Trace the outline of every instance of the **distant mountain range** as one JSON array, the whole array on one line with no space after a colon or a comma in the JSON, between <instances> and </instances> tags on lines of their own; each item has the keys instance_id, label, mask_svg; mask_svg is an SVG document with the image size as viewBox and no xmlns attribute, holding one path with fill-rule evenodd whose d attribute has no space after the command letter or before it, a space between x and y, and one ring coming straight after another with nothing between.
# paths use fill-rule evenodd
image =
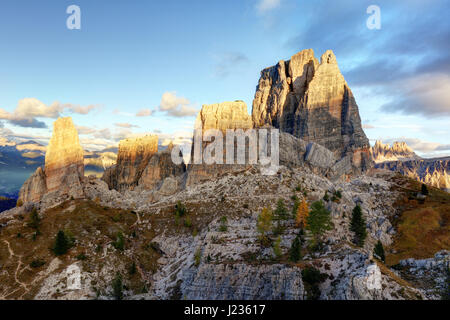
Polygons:
<instances>
[{"instance_id":1,"label":"distant mountain range","mask_svg":"<svg viewBox=\"0 0 450 320\"><path fill-rule=\"evenodd\" d=\"M404 175L412 178L423 183L431 185L446 191L450 193L450 157L435 158L425 159L420 157L404 142L394 142L392 146L384 144L380 141L376 141L375 145L371 149L371 154L376 167L398 172Z\"/></svg>"},{"instance_id":2,"label":"distant mountain range","mask_svg":"<svg viewBox=\"0 0 450 320\"><path fill-rule=\"evenodd\" d=\"M44 165L45 161L45 156L46 146L34 141L28 141L19 143L2 138L0 138L0 196L11 198L17 198L19 190L27 178L34 173L37 168ZM85 155L84 159L86 175L93 175L100 177L107 168L115 164L117 153L117 148L112 147L99 151L85 151Z\"/></svg>"}]
</instances>

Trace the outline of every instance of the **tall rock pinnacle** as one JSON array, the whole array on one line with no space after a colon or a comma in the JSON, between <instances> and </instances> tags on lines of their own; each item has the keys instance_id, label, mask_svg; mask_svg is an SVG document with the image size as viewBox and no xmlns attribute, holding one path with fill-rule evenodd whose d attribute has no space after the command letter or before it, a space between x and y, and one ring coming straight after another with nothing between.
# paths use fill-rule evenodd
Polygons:
<instances>
[{"instance_id":1,"label":"tall rock pinnacle","mask_svg":"<svg viewBox=\"0 0 450 320\"><path fill-rule=\"evenodd\" d=\"M320 64L315 57L312 49L307 49L296 54L288 61L280 61L277 65L267 68L262 71L253 103L252 118L256 127L268 124L302 139L320 144L333 152L338 158L346 156L351 157L353 167L364 169L372 165L369 152L370 148L369 142L362 128L357 104L352 93L339 69L335 55L330 49L321 56Z\"/></svg>"},{"instance_id":2,"label":"tall rock pinnacle","mask_svg":"<svg viewBox=\"0 0 450 320\"><path fill-rule=\"evenodd\" d=\"M79 141L78 133L70 117L58 118L53 125L53 133L46 152L45 161L45 171L47 188L49 192L57 190L63 184L67 182L67 177L74 174L81 178L84 176L84 162L83 155L84 153Z\"/></svg>"},{"instance_id":3,"label":"tall rock pinnacle","mask_svg":"<svg viewBox=\"0 0 450 320\"><path fill-rule=\"evenodd\" d=\"M83 193L82 180L84 176L84 153L79 141L78 133L70 117L65 118L58 118L53 125L53 133L48 146L45 158L45 165L44 169L38 168L34 174L25 182L20 191L19 195L19 199L24 202L39 202L46 193L56 193L77 198L83 197Z\"/></svg>"}]
</instances>

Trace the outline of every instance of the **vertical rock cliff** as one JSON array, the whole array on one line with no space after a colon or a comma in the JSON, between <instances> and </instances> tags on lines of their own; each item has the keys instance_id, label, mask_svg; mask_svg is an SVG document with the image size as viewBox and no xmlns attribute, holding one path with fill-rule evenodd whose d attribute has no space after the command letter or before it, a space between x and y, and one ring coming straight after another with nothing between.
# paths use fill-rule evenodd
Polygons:
<instances>
[{"instance_id":1,"label":"vertical rock cliff","mask_svg":"<svg viewBox=\"0 0 450 320\"><path fill-rule=\"evenodd\" d=\"M117 161L116 165L106 170L102 178L108 185L110 189L114 189L123 192L129 190L152 190L160 186L166 178L182 175L185 171L185 164L174 164L171 157L172 145L165 150L158 152L158 135L144 136L146 137L125 139L119 142Z\"/></svg>"},{"instance_id":2,"label":"vertical rock cliff","mask_svg":"<svg viewBox=\"0 0 450 320\"><path fill-rule=\"evenodd\" d=\"M58 118L53 125L53 133L48 146L45 158L45 165L44 169L38 168L34 174L25 182L20 191L18 198L24 202L38 202L45 194L55 192L69 195L75 198L79 198L83 196L82 180L84 176L84 160L83 155L84 153L79 141L78 133L70 117Z\"/></svg>"},{"instance_id":3,"label":"vertical rock cliff","mask_svg":"<svg viewBox=\"0 0 450 320\"><path fill-rule=\"evenodd\" d=\"M256 127L271 125L308 142L315 142L332 151L337 158L349 157L354 168L365 170L372 165L369 142L362 128L357 104L352 93L339 69L334 53L330 49L322 55L320 63L315 59L313 49L307 49L296 54L288 61L281 61L276 65L263 70L258 84L253 103L252 118Z\"/></svg>"},{"instance_id":4,"label":"vertical rock cliff","mask_svg":"<svg viewBox=\"0 0 450 320\"><path fill-rule=\"evenodd\" d=\"M155 134L143 137L126 139L119 142L119 145L116 165L105 171L103 178L108 184L111 189L115 189L119 191L123 191L129 189L134 189L138 184L138 182L151 157L158 152L158 138Z\"/></svg>"}]
</instances>

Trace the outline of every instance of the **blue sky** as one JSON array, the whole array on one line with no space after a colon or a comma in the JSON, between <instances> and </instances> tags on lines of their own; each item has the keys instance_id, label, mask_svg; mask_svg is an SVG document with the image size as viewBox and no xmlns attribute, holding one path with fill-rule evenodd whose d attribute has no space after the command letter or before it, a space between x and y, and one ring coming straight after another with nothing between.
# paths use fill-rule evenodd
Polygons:
<instances>
[{"instance_id":1,"label":"blue sky","mask_svg":"<svg viewBox=\"0 0 450 320\"><path fill-rule=\"evenodd\" d=\"M81 140L86 148L98 148L116 143L120 138L151 132L161 133L162 138L186 136L192 128L196 112L202 105L230 100L245 100L250 113L252 100L261 70L306 48L313 48L318 58L327 48L334 51L344 76L355 94L366 133L373 144L376 138L388 142L404 140L424 156L450 155L450 71L449 44L450 34L449 9L446 1L435 0L425 1L413 0L383 1L345 0L341 1L267 0L114 1L50 0L37 1L3 0L0 8L0 134L10 139L40 138L43 143L50 136L51 125L57 115L71 115L79 129ZM369 30L366 26L367 6L377 4L381 10L381 30ZM66 27L67 7L74 4L81 8L81 30L70 30Z\"/></svg>"}]
</instances>

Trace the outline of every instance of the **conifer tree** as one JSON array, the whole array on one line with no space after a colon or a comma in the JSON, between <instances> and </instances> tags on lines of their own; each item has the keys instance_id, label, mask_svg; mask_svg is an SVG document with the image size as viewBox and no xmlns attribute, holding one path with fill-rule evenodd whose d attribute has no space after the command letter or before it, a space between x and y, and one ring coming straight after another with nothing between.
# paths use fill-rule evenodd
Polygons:
<instances>
[{"instance_id":1,"label":"conifer tree","mask_svg":"<svg viewBox=\"0 0 450 320\"><path fill-rule=\"evenodd\" d=\"M385 254L383 246L380 240L379 239L374 248L374 255L378 256L379 257L381 261L385 262Z\"/></svg>"},{"instance_id":2,"label":"conifer tree","mask_svg":"<svg viewBox=\"0 0 450 320\"><path fill-rule=\"evenodd\" d=\"M64 232L65 231L59 230L56 237L55 242L53 249L54 252L57 256L65 254L68 250L70 246L69 242Z\"/></svg>"},{"instance_id":3,"label":"conifer tree","mask_svg":"<svg viewBox=\"0 0 450 320\"><path fill-rule=\"evenodd\" d=\"M300 238L301 237L297 236L296 237L293 241L290 250L290 260L293 262L297 262L300 260L301 256L301 245Z\"/></svg>"},{"instance_id":4,"label":"conifer tree","mask_svg":"<svg viewBox=\"0 0 450 320\"><path fill-rule=\"evenodd\" d=\"M303 198L297 209L296 220L296 226L300 228L302 228L306 227L306 223L309 211L307 202L306 202L304 198Z\"/></svg>"},{"instance_id":5,"label":"conifer tree","mask_svg":"<svg viewBox=\"0 0 450 320\"><path fill-rule=\"evenodd\" d=\"M365 239L367 237L366 224L365 219L364 219L360 205L358 205L360 204L356 205L352 212L352 216L350 228L354 233L355 235L355 244L356 244L361 247L364 245Z\"/></svg>"},{"instance_id":6,"label":"conifer tree","mask_svg":"<svg viewBox=\"0 0 450 320\"><path fill-rule=\"evenodd\" d=\"M428 195L429 193L427 186L424 184L422 184L421 189L421 193L424 195Z\"/></svg>"},{"instance_id":7,"label":"conifer tree","mask_svg":"<svg viewBox=\"0 0 450 320\"><path fill-rule=\"evenodd\" d=\"M311 209L307 217L306 222L306 227L312 234L314 238L314 244L317 244L320 236L326 231L332 229L333 225L331 218L330 212L325 208L322 201L317 201L312 204Z\"/></svg>"}]
</instances>

